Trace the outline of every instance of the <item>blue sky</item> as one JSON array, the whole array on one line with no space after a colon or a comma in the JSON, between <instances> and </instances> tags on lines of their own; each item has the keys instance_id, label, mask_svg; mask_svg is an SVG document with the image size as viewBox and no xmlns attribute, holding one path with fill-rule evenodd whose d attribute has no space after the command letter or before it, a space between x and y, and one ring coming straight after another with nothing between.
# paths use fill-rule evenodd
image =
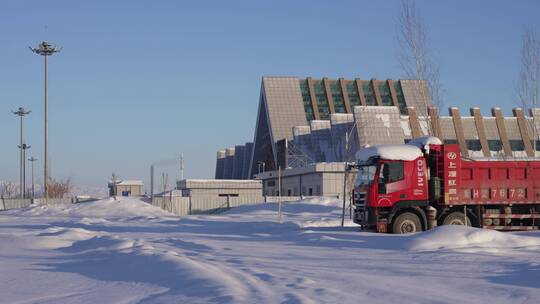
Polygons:
<instances>
[{"instance_id":1,"label":"blue sky","mask_svg":"<svg viewBox=\"0 0 540 304\"><path fill-rule=\"evenodd\" d=\"M34 111L25 120L27 144L32 145L30 154L43 160L43 59L29 52L28 47L46 39L63 47L63 52L50 58L50 155L53 178L71 177L77 185L104 186L112 171L124 178L148 180L149 165L184 153L186 176L196 178L214 177L215 150L252 140L262 75L396 79L402 77L396 57L395 22L399 1L2 1L0 5L0 36L3 41L0 80L0 179L18 180L18 121L10 111L22 105ZM493 105L501 106L508 115L515 104L514 84L518 75L521 34L524 26L530 25L540 31L540 1L418 1L417 6L431 36L431 49L441 68L441 78L445 91L446 106L459 106L466 115L470 106L478 105L486 115ZM168 172L171 180L179 174L175 167L169 166L155 170Z\"/></svg>"}]
</instances>

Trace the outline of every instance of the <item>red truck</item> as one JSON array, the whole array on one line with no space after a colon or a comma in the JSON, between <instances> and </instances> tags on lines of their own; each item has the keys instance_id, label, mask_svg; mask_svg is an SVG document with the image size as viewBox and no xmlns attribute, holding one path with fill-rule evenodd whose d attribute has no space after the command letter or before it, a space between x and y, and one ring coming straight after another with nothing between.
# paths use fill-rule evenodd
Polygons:
<instances>
[{"instance_id":1,"label":"red truck","mask_svg":"<svg viewBox=\"0 0 540 304\"><path fill-rule=\"evenodd\" d=\"M402 145L382 145L363 149L358 152L356 166L358 172L353 193L354 222L377 232L410 233L430 229L438 225L465 225L500 230L535 230L540 228L540 159L513 159L509 160L490 158L476 159L462 158L458 144L442 144L439 139L432 137L424 137Z\"/></svg>"}]
</instances>

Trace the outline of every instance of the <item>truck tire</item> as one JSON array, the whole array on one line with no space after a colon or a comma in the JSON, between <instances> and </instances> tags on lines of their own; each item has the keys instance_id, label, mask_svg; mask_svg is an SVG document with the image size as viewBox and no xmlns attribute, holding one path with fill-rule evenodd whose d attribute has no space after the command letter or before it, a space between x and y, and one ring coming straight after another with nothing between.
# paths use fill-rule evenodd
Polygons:
<instances>
[{"instance_id":1,"label":"truck tire","mask_svg":"<svg viewBox=\"0 0 540 304\"><path fill-rule=\"evenodd\" d=\"M420 219L416 214L409 212L405 212L396 217L393 221L392 228L392 232L398 234L402 234L418 232L423 230L422 225Z\"/></svg>"},{"instance_id":2,"label":"truck tire","mask_svg":"<svg viewBox=\"0 0 540 304\"><path fill-rule=\"evenodd\" d=\"M449 214L444 218L443 225L465 225L465 215L461 212L453 212ZM467 217L466 221L466 225L470 227L471 225L470 219Z\"/></svg>"}]
</instances>

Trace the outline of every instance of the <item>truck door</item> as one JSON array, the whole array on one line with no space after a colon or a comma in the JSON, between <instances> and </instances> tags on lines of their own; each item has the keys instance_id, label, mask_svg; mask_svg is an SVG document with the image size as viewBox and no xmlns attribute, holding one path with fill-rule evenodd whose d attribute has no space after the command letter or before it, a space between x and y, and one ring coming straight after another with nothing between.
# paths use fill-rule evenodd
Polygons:
<instances>
[{"instance_id":1,"label":"truck door","mask_svg":"<svg viewBox=\"0 0 540 304\"><path fill-rule=\"evenodd\" d=\"M408 184L404 174L404 161L385 161L380 164L378 173L377 186L377 193L376 206L382 207L391 206L396 202L402 199L407 199Z\"/></svg>"}]
</instances>

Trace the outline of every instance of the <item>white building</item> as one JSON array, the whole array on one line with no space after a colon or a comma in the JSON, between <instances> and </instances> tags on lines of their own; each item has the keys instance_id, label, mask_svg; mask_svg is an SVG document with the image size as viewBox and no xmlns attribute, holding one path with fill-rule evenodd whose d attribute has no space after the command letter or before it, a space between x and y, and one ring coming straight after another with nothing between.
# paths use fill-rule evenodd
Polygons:
<instances>
[{"instance_id":1,"label":"white building","mask_svg":"<svg viewBox=\"0 0 540 304\"><path fill-rule=\"evenodd\" d=\"M315 163L304 166L306 167L291 168L281 171L281 195L286 196L320 196L337 197L343 195L343 187L345 163ZM263 195L268 196L272 196L279 195L278 176L278 171L268 171L256 175L256 179L262 180L263 184ZM352 171L348 173L348 180L354 179L356 172Z\"/></svg>"},{"instance_id":2,"label":"white building","mask_svg":"<svg viewBox=\"0 0 540 304\"><path fill-rule=\"evenodd\" d=\"M113 182L111 180L108 184L109 190L109 196L144 196L144 183L140 180L121 180Z\"/></svg>"}]
</instances>

